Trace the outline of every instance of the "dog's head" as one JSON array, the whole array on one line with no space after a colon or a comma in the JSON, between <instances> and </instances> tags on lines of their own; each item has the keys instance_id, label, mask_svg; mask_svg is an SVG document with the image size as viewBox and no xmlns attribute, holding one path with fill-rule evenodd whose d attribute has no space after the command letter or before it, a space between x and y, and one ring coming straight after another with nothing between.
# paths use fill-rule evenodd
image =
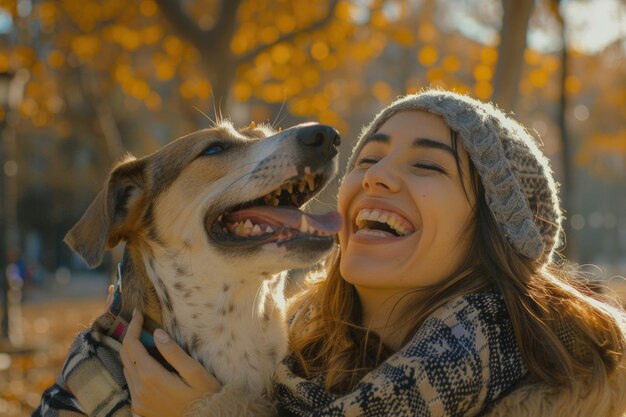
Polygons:
<instances>
[{"instance_id":1,"label":"dog's head","mask_svg":"<svg viewBox=\"0 0 626 417\"><path fill-rule=\"evenodd\" d=\"M229 264L242 269L246 266L272 274L286 269L310 265L331 249L340 224L339 213L333 212L323 215L304 214L300 209L332 179L337 170L338 133L332 127L316 124L306 124L275 132L266 127L254 127L237 130L225 121L216 127L199 131L174 141L152 154L140 159L129 157L113 169L105 186L80 220L67 234L65 242L92 267L100 264L105 250L115 247L122 240L135 247L153 251L160 248L171 253L185 253L187 257L205 259L208 263L229 260Z\"/></svg>"}]
</instances>

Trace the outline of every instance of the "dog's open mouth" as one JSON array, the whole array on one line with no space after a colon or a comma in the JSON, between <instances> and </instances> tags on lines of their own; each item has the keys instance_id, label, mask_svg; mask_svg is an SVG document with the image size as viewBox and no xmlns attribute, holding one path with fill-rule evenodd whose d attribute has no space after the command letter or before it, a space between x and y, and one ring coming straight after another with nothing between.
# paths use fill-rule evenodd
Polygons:
<instances>
[{"instance_id":1,"label":"dog's open mouth","mask_svg":"<svg viewBox=\"0 0 626 417\"><path fill-rule=\"evenodd\" d=\"M273 242L279 244L299 238L332 240L341 227L341 218L338 212L334 211L322 215L305 213L299 209L323 188L326 182L324 175L311 173L309 169L305 169L305 173L283 184L268 194L228 209L216 219L210 229L217 242L221 244L263 244Z\"/></svg>"}]
</instances>

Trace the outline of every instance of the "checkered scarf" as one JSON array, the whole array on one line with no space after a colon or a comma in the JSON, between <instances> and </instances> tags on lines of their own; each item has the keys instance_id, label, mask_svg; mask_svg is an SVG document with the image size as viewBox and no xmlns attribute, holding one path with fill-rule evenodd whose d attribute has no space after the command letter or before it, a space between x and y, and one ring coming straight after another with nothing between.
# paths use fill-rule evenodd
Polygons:
<instances>
[{"instance_id":1,"label":"checkered scarf","mask_svg":"<svg viewBox=\"0 0 626 417\"><path fill-rule=\"evenodd\" d=\"M122 364L118 354L121 344L116 340L106 335L106 331L113 323L112 317L107 313L98 318L90 329L79 334L75 339L57 381L43 393L40 405L31 416L36 417L71 417L88 415L98 417L131 417L130 396L123 373Z\"/></svg>"},{"instance_id":2,"label":"checkered scarf","mask_svg":"<svg viewBox=\"0 0 626 417\"><path fill-rule=\"evenodd\" d=\"M276 393L282 415L303 417L330 416L410 416L430 417L477 416L496 399L513 388L526 373L502 296L496 290L483 293L463 296L449 302L427 319L408 344L363 378L351 393L341 396L327 392L320 381L307 380L298 375L296 360L293 356L287 357L278 367L276 375Z\"/></svg>"}]
</instances>

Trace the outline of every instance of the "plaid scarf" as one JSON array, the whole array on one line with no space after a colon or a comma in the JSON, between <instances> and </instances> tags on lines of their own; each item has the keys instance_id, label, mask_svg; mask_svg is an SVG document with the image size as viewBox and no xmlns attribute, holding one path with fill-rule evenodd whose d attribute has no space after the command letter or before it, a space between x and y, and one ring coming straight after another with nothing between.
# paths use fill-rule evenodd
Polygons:
<instances>
[{"instance_id":1,"label":"plaid scarf","mask_svg":"<svg viewBox=\"0 0 626 417\"><path fill-rule=\"evenodd\" d=\"M129 391L123 374L122 365L118 352L121 346L119 342L96 329L102 325L112 321L106 314L99 317L92 328L79 334L75 339L56 383L43 393L39 407L31 416L36 417L71 417L87 415L101 417L131 417Z\"/></svg>"},{"instance_id":2,"label":"plaid scarf","mask_svg":"<svg viewBox=\"0 0 626 417\"><path fill-rule=\"evenodd\" d=\"M118 264L117 272L118 274L111 304L108 310L94 321L91 328L79 334L74 340L57 381L43 393L39 407L31 416L35 417L70 417L86 415L98 417L122 417L131 416L130 395L124 376L119 351L129 323L121 316L122 298L122 265ZM140 339L149 353L168 369L173 370L158 352L151 334L142 329Z\"/></svg>"},{"instance_id":3,"label":"plaid scarf","mask_svg":"<svg viewBox=\"0 0 626 417\"><path fill-rule=\"evenodd\" d=\"M278 366L276 374L276 392L281 415L303 417L330 416L367 416L371 417L398 416L442 417L475 416L485 410L492 402L515 386L526 373L502 296L496 290L482 293L463 296L451 301L439 309L425 321L408 344L363 378L349 394L341 396L326 392L321 380L308 380L298 375L298 367L294 356L289 356Z\"/></svg>"}]
</instances>

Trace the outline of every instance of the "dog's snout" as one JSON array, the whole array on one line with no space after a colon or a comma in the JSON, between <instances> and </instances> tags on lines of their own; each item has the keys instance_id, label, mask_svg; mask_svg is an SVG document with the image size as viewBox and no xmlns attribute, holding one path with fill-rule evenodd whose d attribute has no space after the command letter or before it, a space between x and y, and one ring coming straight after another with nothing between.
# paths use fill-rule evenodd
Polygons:
<instances>
[{"instance_id":1,"label":"dog's snout","mask_svg":"<svg viewBox=\"0 0 626 417\"><path fill-rule=\"evenodd\" d=\"M304 147L309 152L320 154L327 157L334 157L337 153L337 147L340 145L341 141L339 133L333 128L326 125L317 124L304 127L299 130L296 136L298 143Z\"/></svg>"}]
</instances>

